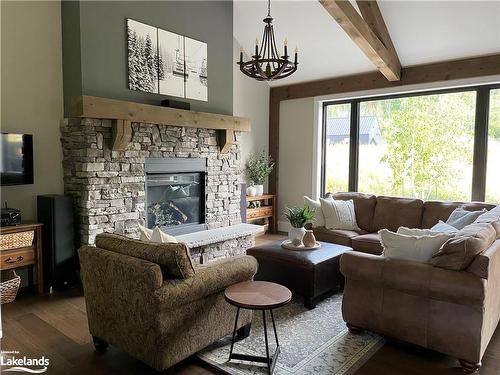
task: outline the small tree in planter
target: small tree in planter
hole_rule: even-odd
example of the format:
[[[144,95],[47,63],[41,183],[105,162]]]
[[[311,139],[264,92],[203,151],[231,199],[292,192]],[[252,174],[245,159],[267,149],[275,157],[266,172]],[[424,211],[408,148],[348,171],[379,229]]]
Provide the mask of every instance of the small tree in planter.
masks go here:
[[[246,163],[246,173],[247,179],[251,187],[255,187],[255,195],[263,195],[263,185],[266,179],[272,171],[274,166],[274,163],[269,155],[264,151],[260,153],[251,154],[249,158]]]
[[[288,233],[290,242],[295,246],[299,246],[302,244],[302,240],[306,232],[305,225],[314,221],[315,214],[314,209],[312,209],[306,204],[302,207],[286,207],[284,214],[286,218],[290,223],[292,227]]]

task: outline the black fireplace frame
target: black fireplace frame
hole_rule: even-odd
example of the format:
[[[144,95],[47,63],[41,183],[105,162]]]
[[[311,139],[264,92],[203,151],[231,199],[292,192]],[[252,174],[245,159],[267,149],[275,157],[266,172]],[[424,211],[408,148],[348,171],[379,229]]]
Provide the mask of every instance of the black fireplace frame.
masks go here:
[[[145,189],[145,209],[144,213],[147,225],[148,206],[149,207],[147,191],[148,191],[148,175],[172,174],[193,173],[200,173],[200,199],[203,201],[200,204],[200,223],[195,223],[183,224],[178,226],[162,227],[160,229],[165,232],[172,235],[179,235],[207,230],[206,217],[206,193],[207,169],[207,158],[147,158],[145,161],[145,172],[146,176]]]

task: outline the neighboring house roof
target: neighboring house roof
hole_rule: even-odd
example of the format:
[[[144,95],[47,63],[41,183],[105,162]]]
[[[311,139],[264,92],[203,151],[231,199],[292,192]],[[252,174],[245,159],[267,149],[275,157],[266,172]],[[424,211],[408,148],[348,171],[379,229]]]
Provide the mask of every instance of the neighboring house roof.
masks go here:
[[[335,136],[333,137],[343,136],[348,137],[350,133],[350,118],[327,118],[327,136]],[[374,128],[378,128],[378,121],[376,116],[360,116],[360,128],[359,135],[369,135],[371,130]]]

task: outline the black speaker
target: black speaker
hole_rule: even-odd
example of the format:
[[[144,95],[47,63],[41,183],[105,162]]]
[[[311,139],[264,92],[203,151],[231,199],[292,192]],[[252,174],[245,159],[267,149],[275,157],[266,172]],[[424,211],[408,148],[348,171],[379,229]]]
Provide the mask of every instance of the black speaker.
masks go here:
[[[74,232],[73,200],[71,196],[57,195],[39,195],[37,198],[37,205],[38,221],[43,223],[42,230],[42,252],[44,285],[47,291],[51,287],[56,290],[65,289],[75,284],[78,279],[76,269],[76,254]]]

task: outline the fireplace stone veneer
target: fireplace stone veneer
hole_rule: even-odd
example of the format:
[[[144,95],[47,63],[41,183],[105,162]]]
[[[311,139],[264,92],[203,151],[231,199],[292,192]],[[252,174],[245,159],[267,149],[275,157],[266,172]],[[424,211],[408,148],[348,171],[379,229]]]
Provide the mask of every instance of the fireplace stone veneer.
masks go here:
[[[227,153],[221,153],[217,141],[217,131],[210,129],[192,128],[153,124],[132,123],[133,135],[127,151],[111,151],[110,146],[112,135],[112,125],[111,120],[81,118],[63,120],[61,128],[63,152],[64,186],[65,194],[71,195],[74,199],[78,241],[80,245],[87,244],[94,244],[96,234],[103,232],[116,233],[138,238],[138,223],[145,225],[145,159],[150,158],[206,158],[207,162],[205,194],[206,198],[205,221],[208,228],[223,227],[240,223],[240,175],[239,164],[240,154],[238,142],[241,133],[235,132],[236,140]]]

